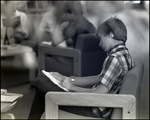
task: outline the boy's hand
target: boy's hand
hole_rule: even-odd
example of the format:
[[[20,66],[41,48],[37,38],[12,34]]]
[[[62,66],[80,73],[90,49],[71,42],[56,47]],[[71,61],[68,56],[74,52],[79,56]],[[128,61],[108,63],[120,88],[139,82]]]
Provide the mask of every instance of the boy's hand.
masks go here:
[[[72,86],[73,86],[71,82],[71,78],[69,77],[67,77],[61,84],[61,85],[69,90],[71,90]]]

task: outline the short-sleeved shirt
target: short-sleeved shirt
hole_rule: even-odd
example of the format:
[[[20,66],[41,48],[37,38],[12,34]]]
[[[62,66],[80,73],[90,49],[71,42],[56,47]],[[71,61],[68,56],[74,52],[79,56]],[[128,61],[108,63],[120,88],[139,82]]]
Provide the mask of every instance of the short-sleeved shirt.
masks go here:
[[[103,64],[102,70],[99,77],[99,83],[101,83],[106,86],[109,90],[109,93],[116,93],[119,89],[120,86],[122,82],[122,80],[124,76],[127,72],[129,70],[134,66],[134,62],[129,53],[129,52],[124,43],[120,43],[122,44],[119,44],[113,47],[107,54],[107,56]]]
[[[101,83],[106,86],[109,90],[109,93],[114,94],[118,92],[120,88],[123,78],[127,72],[128,71],[134,66],[134,62],[129,53],[129,52],[124,43],[122,43],[113,47],[107,54],[107,56],[103,64],[102,70],[99,76],[99,81],[97,85]],[[105,114],[102,116],[106,117],[108,116],[111,109],[101,108],[99,109]]]

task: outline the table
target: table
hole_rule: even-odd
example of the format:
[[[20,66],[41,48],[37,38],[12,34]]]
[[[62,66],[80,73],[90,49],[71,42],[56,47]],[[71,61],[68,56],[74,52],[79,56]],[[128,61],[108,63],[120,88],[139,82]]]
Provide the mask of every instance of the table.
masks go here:
[[[13,44],[11,45],[1,45],[1,67],[3,74],[2,76],[3,80],[3,81],[7,81],[9,78],[7,76],[7,72],[5,71],[10,71],[11,69],[13,73],[16,69],[16,71],[20,71],[21,73],[21,71],[25,73],[25,71],[27,75],[29,71],[29,78],[26,78],[30,81],[33,81],[35,79],[36,75],[37,60],[36,55],[32,48],[28,46],[17,44]],[[26,81],[24,78],[24,82]],[[17,72],[16,74],[18,74]],[[12,78],[11,76],[10,78]],[[19,82],[19,79],[18,80]]]
[[[9,102],[1,102],[1,119],[15,119],[15,116],[11,113],[7,113],[7,111],[8,111],[14,107],[15,107],[16,103],[17,105],[18,98],[17,101],[11,102],[13,103]],[[19,96],[20,98],[24,95],[20,94],[12,93],[7,93],[4,95],[12,95]]]
[[[1,45],[1,57],[13,56],[19,54],[21,54],[25,52],[32,52],[33,51],[31,47],[21,45],[17,44],[12,44],[14,45]]]

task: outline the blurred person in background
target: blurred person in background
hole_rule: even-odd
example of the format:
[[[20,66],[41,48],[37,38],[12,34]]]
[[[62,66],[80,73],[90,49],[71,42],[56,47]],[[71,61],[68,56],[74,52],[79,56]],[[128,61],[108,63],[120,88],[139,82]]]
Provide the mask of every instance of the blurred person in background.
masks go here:
[[[61,1],[51,1],[53,2],[48,1],[50,2],[49,5],[50,5],[48,11],[44,14],[38,30],[36,36],[37,34],[37,37],[40,42],[44,40],[45,41],[50,41],[52,42],[52,46],[58,46],[63,43],[66,47],[67,46],[71,47],[75,47],[76,40],[79,34],[81,34],[94,33],[96,29],[95,28],[92,23],[91,23],[83,16],[83,12],[81,3],[77,1],[73,2],[74,1],[65,1],[67,2]],[[62,42],[66,42],[64,43]]]
[[[1,45],[5,44],[4,43],[4,41],[6,34],[6,28],[3,23],[3,19],[5,19],[9,17],[9,14],[7,13],[9,13],[7,8],[6,7],[5,2],[3,1],[1,1]]]
[[[7,17],[5,17],[6,22],[5,26],[3,23],[4,23],[3,19],[4,17],[0,19],[2,19],[1,23],[1,27],[8,27],[7,33],[9,40],[10,44],[16,43],[19,44],[22,42],[20,41],[27,40],[29,36],[29,28],[30,24],[27,14],[23,12],[18,10],[17,7],[20,1],[4,1],[4,6],[6,11]]]
[[[52,35],[57,21],[58,23],[56,24],[63,22],[62,18],[62,14],[65,7],[65,2],[61,1],[47,1],[48,6],[47,9],[47,10],[43,15],[42,19],[38,28],[36,32],[35,37],[38,41],[38,43],[42,42],[43,41],[51,41],[52,39]]]
[[[6,30],[5,28],[7,27],[7,29],[6,33],[9,41],[7,44],[13,45],[14,44],[20,44],[24,41],[28,40],[29,36],[30,27],[30,23],[27,14],[23,12],[18,10],[17,8],[19,3],[23,1],[3,1],[3,3],[1,5],[2,9],[1,14],[2,12],[1,23],[1,30]],[[37,59],[34,51],[31,50],[31,51],[24,52],[21,54],[14,55],[13,58],[14,61],[12,65],[13,66],[17,68],[18,67],[27,68],[31,70],[29,71],[35,71],[38,65],[37,64]],[[17,52],[18,48],[17,50],[18,47],[16,47],[15,49]],[[32,75],[36,73],[31,73]],[[32,79],[33,80],[34,80],[33,76]],[[5,26],[4,24],[5,22]],[[1,33],[2,35],[2,32]],[[9,50],[8,51],[9,53]],[[34,76],[35,78],[35,75]]]
[[[54,28],[54,32],[53,34],[54,38],[52,42],[53,43],[52,45],[56,46],[64,41],[66,42],[66,46],[75,48],[76,42],[78,35],[83,34],[95,33],[96,29],[92,23],[86,19],[83,15],[83,11],[82,7],[81,2],[77,1],[67,1],[66,4],[66,8],[64,12],[63,13],[64,17],[66,21],[61,24],[61,32],[63,37],[61,38],[63,39],[59,39],[55,38],[57,36],[57,32],[56,31],[60,28],[56,26],[55,30]]]
[[[54,1],[50,2],[49,0],[50,4],[48,11],[44,14],[41,22],[39,26],[39,28],[37,32],[36,37],[37,38],[39,43],[43,41],[48,41],[51,45],[55,47],[59,46],[64,47],[70,47],[74,48],[76,44],[76,42],[78,35],[83,34],[95,33],[96,29],[93,24],[86,19],[83,15],[83,11],[81,3],[78,1],[65,1],[67,2],[61,1]],[[72,70],[72,59],[61,56],[51,55],[49,58],[49,62],[53,63],[52,67],[51,65],[51,70],[56,70],[56,65],[59,64],[59,66],[57,66],[57,71],[63,71],[63,73],[67,73],[70,74]],[[63,67],[64,66],[68,68],[64,70]]]

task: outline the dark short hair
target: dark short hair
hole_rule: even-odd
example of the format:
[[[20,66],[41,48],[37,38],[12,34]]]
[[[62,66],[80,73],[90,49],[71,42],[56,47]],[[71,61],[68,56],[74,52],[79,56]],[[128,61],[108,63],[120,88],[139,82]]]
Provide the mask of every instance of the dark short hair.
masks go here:
[[[67,1],[66,4],[66,8],[65,12],[71,14],[73,12],[75,13],[73,14],[79,15],[83,15],[83,11],[82,6],[80,1]]]
[[[100,25],[99,25],[97,29],[96,34],[97,36],[100,32],[101,33],[105,36],[109,35],[111,33],[115,34],[114,35],[113,39],[120,41],[123,41],[125,43],[127,39],[127,31],[126,27],[122,21],[116,17],[112,17],[108,19]]]

